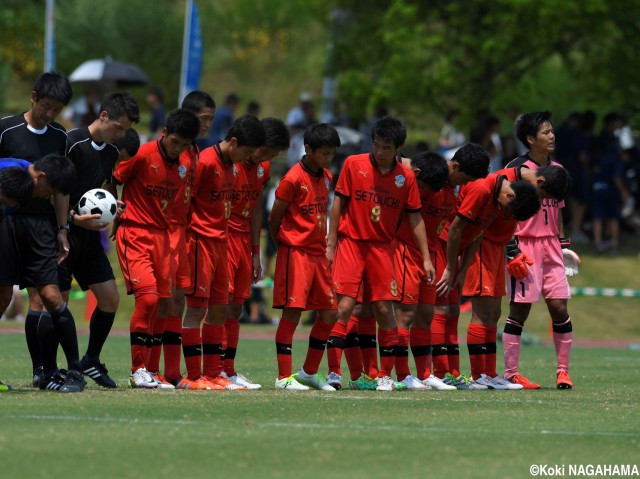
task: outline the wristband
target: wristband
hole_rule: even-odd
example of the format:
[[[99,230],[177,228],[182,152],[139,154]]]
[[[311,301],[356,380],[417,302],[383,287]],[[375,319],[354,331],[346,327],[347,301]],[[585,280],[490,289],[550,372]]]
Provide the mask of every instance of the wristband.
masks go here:
[[[73,224],[73,221],[75,216],[75,212],[71,211],[70,211],[67,218],[68,222],[68,223]]]
[[[58,225],[58,230],[65,230],[69,231],[70,230],[70,226],[69,224],[66,224],[62,225]]]
[[[260,245],[252,245],[252,255],[259,255],[260,253]]]

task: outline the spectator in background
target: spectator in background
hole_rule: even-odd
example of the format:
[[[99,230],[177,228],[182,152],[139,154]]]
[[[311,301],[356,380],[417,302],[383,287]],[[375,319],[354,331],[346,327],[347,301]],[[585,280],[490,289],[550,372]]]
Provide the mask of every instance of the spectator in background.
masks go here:
[[[569,172],[573,180],[572,194],[569,200],[571,216],[571,239],[574,244],[588,244],[588,238],[582,230],[584,218],[589,200],[591,184],[591,173],[589,151],[589,141],[587,135],[581,130],[581,115],[574,111],[555,132],[556,140],[555,157]]]
[[[389,114],[387,106],[384,102],[380,102],[375,106],[374,114],[364,121],[360,128],[360,132],[362,136],[362,145],[361,152],[371,152],[373,147],[373,142],[371,134],[374,125],[381,119]]]
[[[149,140],[156,139],[162,131],[165,125],[165,111],[163,103],[164,98],[161,90],[156,87],[150,87],[147,93],[146,101],[150,110],[149,133]]]
[[[63,125],[69,130],[83,127],[87,127],[97,119],[100,113],[101,99],[100,91],[96,88],[88,88],[84,95],[63,110],[60,118]]]
[[[256,101],[252,101],[248,103],[247,108],[246,114],[252,115],[253,116],[258,117],[260,116],[261,108],[261,104]]]
[[[615,254],[619,247],[619,230],[620,200],[626,200],[630,195],[623,182],[624,165],[620,152],[620,147],[615,132],[623,126],[622,118],[618,114],[611,112],[604,117],[603,129],[598,138],[598,156],[594,168],[594,176],[591,207],[593,226],[594,241],[598,252],[610,251]],[[605,223],[610,240],[606,242],[604,241],[603,228]]]
[[[304,154],[304,143],[303,138],[304,132],[308,126],[317,123],[315,107],[309,93],[303,92],[300,96],[300,105],[291,109],[288,114],[286,123],[289,128],[290,136],[290,147],[287,153],[287,165],[290,167],[297,163]]]
[[[454,124],[456,119],[458,118],[460,114],[459,110],[455,109],[446,114],[445,123],[440,133],[440,136],[438,142],[438,152],[444,155],[447,151],[451,156],[460,147],[465,143],[465,135],[461,132],[457,130]]]
[[[234,93],[229,93],[226,98],[223,105],[217,109],[215,117],[212,125],[210,139],[212,145],[224,139],[228,131],[234,120],[234,116],[240,102],[240,99],[238,95]]]
[[[301,125],[305,123],[305,108],[307,109],[311,106],[313,106],[313,100],[311,94],[308,92],[304,91],[300,93],[299,100],[299,105],[294,107],[290,109],[287,115],[286,123],[290,128],[295,125]]]

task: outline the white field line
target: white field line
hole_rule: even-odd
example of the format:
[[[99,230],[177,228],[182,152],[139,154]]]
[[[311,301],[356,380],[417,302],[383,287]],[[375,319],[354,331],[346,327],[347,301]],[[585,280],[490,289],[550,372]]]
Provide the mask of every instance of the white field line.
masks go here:
[[[7,416],[0,416],[4,419],[15,419],[19,420],[23,419],[32,420],[52,420],[69,421],[92,422],[121,423],[134,423],[157,424],[163,424],[188,425],[199,424],[198,421],[181,420],[143,419],[128,418],[106,417],[69,416],[37,415],[9,415]]]
[[[298,429],[351,429],[364,430],[387,431],[437,433],[467,433],[474,432],[471,428],[424,427],[372,425],[350,425],[307,423],[267,422],[269,423],[258,423],[255,425],[270,427]],[[629,437],[640,437],[640,432],[636,433],[613,432],[603,431],[565,431],[541,430],[537,431],[533,430],[529,431],[525,430],[514,430],[509,433],[529,435],[555,435],[588,436]],[[484,434],[484,430],[478,429],[476,432]]]

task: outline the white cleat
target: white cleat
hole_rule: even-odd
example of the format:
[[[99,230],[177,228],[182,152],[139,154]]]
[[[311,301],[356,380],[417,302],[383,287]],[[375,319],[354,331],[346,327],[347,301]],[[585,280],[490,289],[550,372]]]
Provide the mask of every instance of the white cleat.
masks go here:
[[[506,380],[501,376],[497,376],[493,378],[490,378],[491,382],[487,387],[498,390],[522,390],[524,385],[520,384],[515,384],[510,382]]]
[[[424,385],[428,386],[435,390],[457,390],[456,386],[446,384],[440,379],[433,375],[431,375],[422,381]]]
[[[394,382],[392,378],[388,376],[383,376],[385,377],[377,378],[377,384],[376,391],[394,391],[395,387]]]
[[[338,374],[334,372],[330,372],[326,380],[328,384],[332,386],[335,390],[340,390],[342,387],[342,380],[341,375]]]
[[[237,374],[229,377],[225,372],[221,372],[220,375],[236,385],[241,386],[249,390],[256,390],[261,389],[262,386],[260,384],[254,383],[243,375],[239,373],[235,373]]]
[[[287,390],[308,390],[310,388],[300,383],[296,380],[297,373],[285,378],[280,379],[276,379],[275,383],[275,387],[280,389]]]
[[[140,368],[130,375],[130,384],[132,388],[157,389],[157,383],[145,368]]]
[[[406,385],[408,390],[427,390],[432,388],[426,385],[421,381],[411,375],[408,375],[400,382]]]
[[[301,368],[296,376],[296,380],[300,383],[314,389],[323,391],[334,392],[337,390],[327,382],[321,373],[309,374],[306,373],[303,368]]]

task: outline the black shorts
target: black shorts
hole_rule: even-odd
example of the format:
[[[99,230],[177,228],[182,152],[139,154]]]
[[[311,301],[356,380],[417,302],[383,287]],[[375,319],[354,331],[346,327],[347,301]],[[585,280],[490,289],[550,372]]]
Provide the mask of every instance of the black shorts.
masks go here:
[[[89,285],[101,283],[115,279],[111,265],[103,248],[99,232],[86,230],[82,228],[71,225],[69,236],[70,251],[67,258],[58,268],[60,291],[67,291],[71,289],[73,275],[83,291],[89,290]]]
[[[57,230],[55,217],[52,206],[50,214],[42,215],[33,215],[15,214],[7,216],[0,222],[0,284],[5,285],[19,284],[21,288],[43,286],[53,284],[58,284],[58,275],[57,260],[59,251],[57,240]]]

